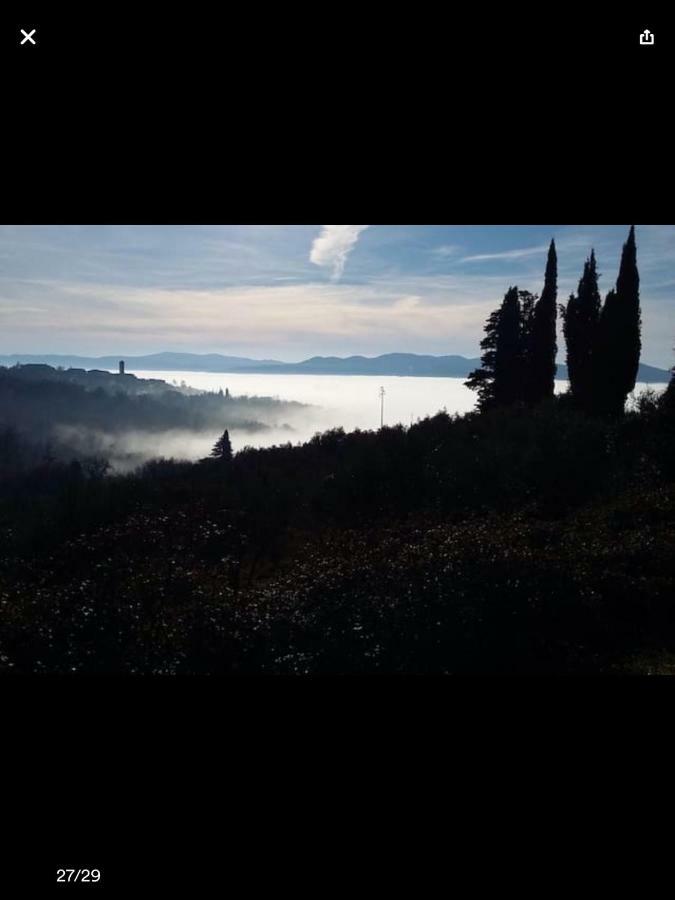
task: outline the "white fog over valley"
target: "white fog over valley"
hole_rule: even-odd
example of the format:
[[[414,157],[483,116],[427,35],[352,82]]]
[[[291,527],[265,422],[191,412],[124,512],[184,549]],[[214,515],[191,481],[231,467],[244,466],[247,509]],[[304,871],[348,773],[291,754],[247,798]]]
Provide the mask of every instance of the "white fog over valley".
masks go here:
[[[269,422],[269,430],[253,431],[229,428],[234,452],[246,446],[265,447],[287,442],[300,443],[309,440],[315,433],[342,426],[346,431],[377,429],[380,424],[380,387],[385,387],[384,424],[404,426],[445,409],[449,414],[464,413],[475,408],[476,394],[465,387],[463,378],[385,376],[219,373],[184,371],[134,371],[134,375],[142,379],[161,379],[171,386],[183,382],[189,387],[204,391],[228,390],[233,397],[248,396],[270,397],[307,404],[296,412],[279,411],[279,421]],[[195,460],[207,455],[219,433],[172,430],[158,435],[128,434],[125,450],[132,454],[170,457]],[[567,390],[567,381],[556,381],[556,392]],[[648,386],[636,385],[636,395]],[[665,385],[654,385],[656,391],[664,390]],[[114,439],[119,448],[120,435]]]

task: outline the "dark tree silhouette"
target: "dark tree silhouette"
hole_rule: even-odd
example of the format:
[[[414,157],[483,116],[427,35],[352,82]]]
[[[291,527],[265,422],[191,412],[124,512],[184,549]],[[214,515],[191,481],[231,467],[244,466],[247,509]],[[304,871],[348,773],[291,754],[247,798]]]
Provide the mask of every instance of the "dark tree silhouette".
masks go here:
[[[556,338],[557,296],[557,254],[553,239],[549,249],[545,277],[544,288],[540,298],[534,307],[528,344],[528,356],[526,370],[526,397],[532,402],[539,402],[554,395],[554,382],[557,369],[556,362],[557,347]]]
[[[596,404],[599,412],[617,415],[623,413],[627,396],[634,390],[639,365],[641,346],[641,324],[635,230],[632,226],[627,240],[623,247],[619,273],[615,290],[609,292],[600,313],[595,360],[595,379],[597,387]]]
[[[491,314],[485,326],[485,337],[481,343],[482,355],[480,368],[472,372],[465,385],[479,394],[478,407],[482,410],[495,406],[509,405],[516,402],[536,403],[553,395],[556,369],[557,263],[555,244],[551,241],[546,268],[544,289],[541,298],[526,291],[519,291],[516,286],[509,289],[500,308]]]
[[[522,364],[523,356],[522,313],[519,290],[513,286],[506,294],[502,305],[498,331],[495,358],[495,402],[497,406],[509,405],[522,399]]]
[[[595,255],[593,250],[589,259],[585,262],[583,274],[579,284],[577,294],[570,296],[566,308],[562,308],[564,333],[567,346],[567,362],[570,391],[576,405],[581,409],[592,410],[594,405],[594,356],[596,348],[601,301],[598,285],[598,276]]]
[[[661,407],[669,416],[675,416],[675,366],[671,371],[671,379],[661,399]]]
[[[519,350],[516,363],[518,374],[517,399],[523,402],[529,402],[534,401],[531,372],[532,359],[534,348],[534,312],[539,296],[526,291],[518,291],[520,306]]]
[[[481,343],[482,354],[481,367],[470,374],[464,385],[478,392],[478,408],[483,410],[496,406],[508,405],[520,399],[522,392],[522,318],[518,287],[513,287],[508,290],[500,307],[491,313],[485,326],[485,336]]]
[[[232,449],[228,431],[227,428],[215,444],[211,452],[211,456],[223,461],[230,461],[232,458]]]
[[[464,385],[478,393],[478,406],[480,410],[485,410],[494,405],[494,385],[497,336],[501,311],[501,306],[490,314],[484,328],[485,336],[479,344],[483,352],[481,358],[481,367],[470,373]]]

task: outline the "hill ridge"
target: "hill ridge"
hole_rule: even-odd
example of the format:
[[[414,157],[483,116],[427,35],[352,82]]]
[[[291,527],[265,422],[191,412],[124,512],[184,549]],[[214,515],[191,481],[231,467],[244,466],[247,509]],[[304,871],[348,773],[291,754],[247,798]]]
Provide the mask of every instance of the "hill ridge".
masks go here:
[[[480,364],[480,360],[455,354],[438,356],[423,354],[393,352],[371,357],[356,355],[347,357],[331,356],[314,356],[296,363],[267,359],[262,360],[214,353],[203,354],[163,351],[158,353],[135,356],[124,355],[92,357],[62,354],[22,354],[0,355],[0,365],[10,366],[15,364],[42,363],[55,366],[116,369],[120,359],[125,359],[127,371],[147,369],[158,371],[199,371],[217,373],[370,375],[424,377],[465,377]],[[668,370],[642,363],[637,377],[640,382],[667,383],[671,376]],[[567,369],[561,363],[558,367],[557,379],[567,380]]]

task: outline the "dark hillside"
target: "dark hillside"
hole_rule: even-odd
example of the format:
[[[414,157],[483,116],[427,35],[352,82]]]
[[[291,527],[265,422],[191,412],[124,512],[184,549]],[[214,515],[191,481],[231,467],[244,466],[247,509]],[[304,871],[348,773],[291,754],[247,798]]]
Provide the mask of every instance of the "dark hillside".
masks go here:
[[[246,672],[434,672],[555,673],[666,670],[675,654],[675,422],[668,402],[645,399],[640,409],[619,420],[591,419],[559,399],[532,411],[512,409],[454,418],[442,414],[411,427],[361,433],[328,432],[305,445],[239,452],[230,463],[215,459],[201,464],[151,463],[134,475],[106,478],[76,465],[44,464],[0,484],[2,664],[5,671]]]

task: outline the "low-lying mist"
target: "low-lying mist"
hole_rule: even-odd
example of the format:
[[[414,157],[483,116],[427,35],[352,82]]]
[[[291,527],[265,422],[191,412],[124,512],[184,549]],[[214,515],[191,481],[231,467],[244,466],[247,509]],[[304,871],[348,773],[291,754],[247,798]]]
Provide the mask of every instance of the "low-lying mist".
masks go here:
[[[378,429],[382,419],[386,425],[408,425],[444,409],[451,414],[468,412],[475,407],[475,394],[456,378],[210,373],[170,373],[183,382],[172,386],[156,376],[167,373],[142,372],[120,379],[112,373],[59,371],[47,366],[0,368],[0,430],[16,432],[16,441],[7,435],[5,452],[0,446],[0,466],[12,471],[50,457],[66,463],[73,459],[108,460],[112,471],[126,473],[155,458],[195,461],[208,456],[216,441],[227,428],[234,453],[247,446],[258,447],[307,442],[317,433],[340,427],[346,431]],[[556,391],[566,390],[566,382],[557,382]],[[380,396],[380,387],[385,389],[384,406]],[[636,386],[637,396],[646,386]]]
[[[209,430],[195,431],[183,429],[171,429],[149,433],[141,430],[132,430],[115,433],[90,428],[63,424],[53,427],[53,438],[61,456],[74,455],[78,457],[101,457],[108,460],[112,471],[125,474],[152,459],[160,458],[193,461],[207,457],[222,431]],[[297,441],[298,432],[289,425],[269,426],[260,424],[252,428],[232,427],[228,429],[234,452],[248,445],[264,446]]]
[[[160,457],[194,461],[208,455],[216,440],[227,428],[235,452],[247,445],[263,446],[301,440],[307,430],[312,411],[303,403],[252,393],[234,396],[226,389],[207,390],[185,384],[172,386],[159,379],[144,379],[131,375],[119,376],[112,373],[80,370],[60,370],[45,365],[0,367],[0,429],[14,431],[25,450],[18,455],[16,441],[11,456],[12,467],[29,460],[54,458],[65,463],[74,458],[107,459],[114,471],[128,471],[153,458]]]

